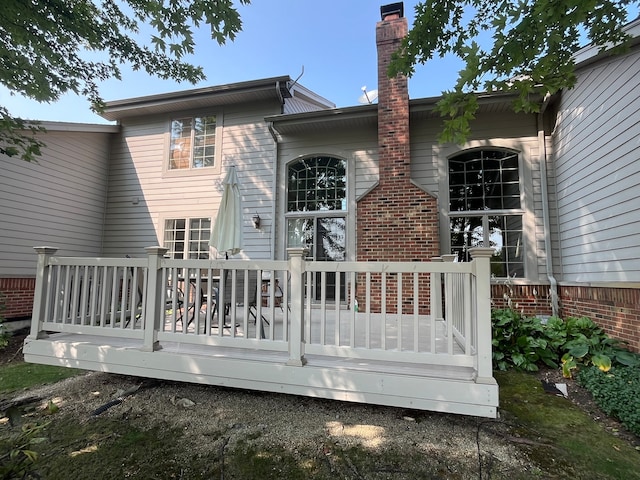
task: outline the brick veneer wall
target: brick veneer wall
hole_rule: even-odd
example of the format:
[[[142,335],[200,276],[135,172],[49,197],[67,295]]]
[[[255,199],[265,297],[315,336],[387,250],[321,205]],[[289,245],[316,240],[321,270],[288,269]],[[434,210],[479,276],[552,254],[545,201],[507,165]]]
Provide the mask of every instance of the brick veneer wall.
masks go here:
[[[35,278],[0,278],[0,301],[4,302],[5,308],[1,315],[6,319],[28,317],[32,315],[35,284]]]
[[[501,309],[510,307],[520,312],[526,316],[545,315],[549,316],[552,315],[552,304],[550,294],[550,287],[547,285],[520,285],[492,284],[491,288],[492,308]],[[509,299],[511,302],[511,307],[509,304]]]
[[[560,286],[558,291],[560,303],[560,309],[559,314],[561,318],[586,316],[590,318],[604,329],[609,336],[628,342],[627,348],[640,353],[640,289],[579,286]],[[527,316],[540,315],[551,315],[550,287],[546,285],[516,285],[492,284],[491,291],[493,308],[508,308],[508,301],[506,297],[510,298],[512,307]]]
[[[356,222],[357,236],[357,261],[427,261],[439,254],[439,242],[437,204],[435,198],[411,183],[410,174],[409,102],[407,77],[400,75],[389,79],[387,72],[392,53],[397,50],[408,29],[406,19],[396,13],[386,17],[376,25],[376,39],[378,50],[378,122],[379,184],[358,202]],[[387,277],[387,313],[395,312],[397,287],[395,277]],[[412,282],[408,278],[403,284],[403,296],[406,300],[402,310],[413,311]],[[379,311],[381,299],[378,291],[372,298],[372,311]],[[364,281],[359,277],[356,297],[364,298]],[[428,301],[429,284],[421,281],[422,296]],[[421,306],[425,310],[428,303]]]
[[[608,335],[628,342],[628,348],[640,353],[640,289],[632,288],[617,288],[574,286],[560,286],[559,293],[561,304],[561,315],[564,319],[569,316],[587,316],[603,327]]]

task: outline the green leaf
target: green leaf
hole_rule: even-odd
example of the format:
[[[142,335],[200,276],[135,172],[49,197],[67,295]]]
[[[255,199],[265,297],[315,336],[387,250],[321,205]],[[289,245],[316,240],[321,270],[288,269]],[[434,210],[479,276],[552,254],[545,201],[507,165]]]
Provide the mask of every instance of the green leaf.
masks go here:
[[[32,462],[36,462],[38,456],[37,452],[29,450],[22,450],[22,453]]]
[[[95,111],[100,111],[104,103],[99,93],[99,85],[109,78],[120,78],[120,66],[125,64],[159,78],[196,83],[204,79],[203,68],[181,61],[183,56],[194,52],[194,28],[203,23],[209,26],[213,37],[220,43],[235,37],[242,27],[240,16],[232,0],[201,0],[160,2],[155,1],[124,0],[120,2],[91,0],[77,1],[28,1],[4,0],[0,17],[2,44],[0,83],[13,93],[18,93],[40,102],[53,102],[69,92],[86,97]],[[33,136],[43,129],[25,128],[24,121],[13,117],[7,109],[0,105],[0,154],[19,157],[27,161],[33,161],[40,156],[44,142]],[[140,38],[139,22],[144,25],[147,37]],[[239,0],[239,4],[248,4],[250,0]]]
[[[591,361],[593,365],[597,367],[604,372],[608,372],[611,368],[611,360],[609,356],[602,354],[596,354],[592,356]]]
[[[569,0],[565,2],[509,0],[501,1],[432,1],[418,2],[413,25],[398,51],[393,57],[388,73],[392,77],[400,73],[413,75],[416,65],[423,64],[436,57],[457,56],[463,64],[455,85],[456,90],[476,91],[481,84],[486,91],[498,90],[517,94],[513,109],[528,112],[538,112],[544,94],[571,88],[576,81],[573,54],[582,46],[580,33],[585,32],[590,40],[602,50],[609,49],[613,54],[628,50],[629,38],[622,30],[627,21],[626,15],[627,1],[595,1]],[[470,134],[471,126],[468,122],[456,122],[457,117],[465,117],[465,111],[457,111],[451,116],[447,113],[439,138],[441,142],[463,143]],[[523,78],[528,80],[513,82],[513,78]]]
[[[589,347],[588,345],[584,343],[580,343],[571,348],[568,352],[571,356],[578,358],[583,358],[589,351]]]
[[[636,366],[640,365],[640,355],[624,350],[620,350],[615,353],[615,360],[620,363],[626,366]]]

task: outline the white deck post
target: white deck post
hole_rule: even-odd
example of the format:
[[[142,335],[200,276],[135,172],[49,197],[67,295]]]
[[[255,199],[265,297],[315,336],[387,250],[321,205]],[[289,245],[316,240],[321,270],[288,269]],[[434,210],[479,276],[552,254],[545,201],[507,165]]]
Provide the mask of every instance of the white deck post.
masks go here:
[[[158,333],[161,323],[161,315],[164,315],[164,311],[159,309],[159,299],[162,298],[162,281],[161,260],[169,249],[159,246],[145,247],[148,257],[148,276],[145,309],[144,328],[144,334],[142,351],[151,352],[161,349],[158,339]]]
[[[47,291],[49,287],[45,277],[49,273],[48,265],[50,257],[54,255],[58,249],[54,247],[44,246],[39,247],[34,247],[38,255],[36,271],[36,279],[32,315],[30,333],[28,337],[30,339],[46,338],[47,334],[42,330],[47,296]]]
[[[495,252],[493,248],[481,247],[470,248],[469,252],[475,265],[476,286],[477,344],[477,376],[476,383],[483,383],[494,384],[495,380],[492,375],[492,334],[491,311],[491,283],[490,258]]]
[[[307,249],[303,248],[289,248],[287,251],[289,255],[289,269],[291,276],[291,312],[289,317],[291,322],[291,326],[289,338],[289,359],[286,365],[295,366],[303,366],[306,362],[304,354],[304,290],[305,257],[307,253]]]

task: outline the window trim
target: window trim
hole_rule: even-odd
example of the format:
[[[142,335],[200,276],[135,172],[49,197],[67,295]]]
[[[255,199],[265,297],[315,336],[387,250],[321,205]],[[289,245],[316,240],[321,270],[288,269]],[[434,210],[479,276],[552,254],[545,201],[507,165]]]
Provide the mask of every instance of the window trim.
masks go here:
[[[444,157],[443,168],[441,176],[440,188],[442,193],[441,198],[441,251],[450,253],[452,248],[450,223],[452,217],[483,217],[483,225],[485,216],[508,216],[513,215],[522,217],[523,249],[524,247],[523,262],[524,275],[521,279],[529,278],[532,266],[529,262],[527,253],[532,244],[527,231],[527,196],[525,192],[527,191],[525,163],[525,155],[522,150],[502,145],[491,145],[483,144],[465,148],[458,148],[454,151],[448,152]],[[518,158],[518,177],[520,200],[520,208],[514,209],[503,209],[451,211],[450,206],[451,200],[449,191],[450,185],[449,162],[456,157],[481,150],[496,150],[516,154]],[[498,277],[502,279],[508,277]]]
[[[162,164],[162,177],[175,177],[219,174],[222,170],[222,164],[224,120],[224,115],[221,110],[213,109],[202,110],[183,112],[174,112],[165,118],[164,127],[164,148]],[[171,136],[172,122],[177,119],[186,118],[208,117],[209,116],[216,116],[214,165],[210,167],[205,167],[195,168],[191,167],[182,169],[169,169],[171,150]]]
[[[290,248],[289,242],[288,231],[289,220],[297,218],[313,218],[314,222],[314,230],[317,223],[317,218],[331,217],[344,218],[345,224],[345,260],[349,259],[351,243],[350,242],[350,217],[349,213],[352,207],[350,199],[350,175],[349,160],[343,155],[332,153],[316,153],[312,154],[302,155],[292,159],[284,164],[284,184],[285,188],[284,199],[284,204],[283,241],[285,248]],[[344,162],[345,170],[345,194],[342,200],[345,204],[345,208],[340,210],[288,211],[288,204],[289,186],[288,182],[289,168],[293,165],[307,159],[320,157],[326,157],[335,159]],[[317,239],[314,232],[314,251]],[[310,257],[314,258],[315,252],[309,252]]]
[[[161,245],[166,246],[167,221],[185,220],[185,235],[184,242],[185,246],[183,250],[183,258],[189,259],[189,245],[191,241],[191,224],[192,220],[196,220],[209,219],[209,235],[210,235],[214,219],[209,216],[200,216],[196,214],[192,216],[184,216],[168,214],[161,218],[161,224],[162,228],[161,237]],[[206,258],[209,259],[209,250],[207,246],[206,252],[199,252],[201,255],[206,253]],[[168,255],[173,250],[169,249],[167,253]],[[173,255],[171,258],[175,258]]]

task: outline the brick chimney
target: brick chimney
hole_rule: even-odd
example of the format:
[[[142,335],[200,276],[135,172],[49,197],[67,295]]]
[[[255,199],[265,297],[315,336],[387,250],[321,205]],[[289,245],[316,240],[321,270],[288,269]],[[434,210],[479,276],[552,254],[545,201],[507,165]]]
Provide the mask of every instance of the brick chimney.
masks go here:
[[[403,74],[389,79],[387,73],[392,54],[399,49],[402,40],[408,33],[407,19],[403,17],[403,3],[398,3],[380,7],[382,20],[376,25],[376,40],[378,56],[378,131],[380,183],[385,183],[390,181],[403,183],[410,179],[409,99],[408,91],[408,80]]]
[[[398,49],[408,30],[407,21],[403,14],[403,3],[395,3],[381,7],[381,20],[376,27],[376,39],[378,54],[378,148],[379,178],[377,186],[357,202],[357,261],[428,261],[440,254],[438,227],[437,202],[434,197],[411,182],[410,120],[409,109],[408,80],[403,74],[389,79],[387,72],[392,53]],[[409,311],[412,307],[411,295],[408,291],[403,297],[408,299],[403,308]],[[362,282],[358,282],[356,295],[361,295]],[[404,288],[410,288],[410,282],[403,282]],[[393,288],[387,288],[387,294],[393,295]],[[380,305],[372,305],[373,311]],[[421,310],[429,307],[420,305]]]

